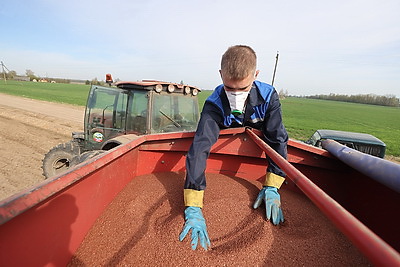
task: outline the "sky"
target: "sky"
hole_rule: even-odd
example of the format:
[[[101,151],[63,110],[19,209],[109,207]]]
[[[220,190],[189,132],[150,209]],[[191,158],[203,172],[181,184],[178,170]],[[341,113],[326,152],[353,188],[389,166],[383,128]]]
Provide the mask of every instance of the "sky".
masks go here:
[[[338,0],[334,1],[288,0],[167,0],[117,0],[113,1],[95,0],[73,0],[65,1],[43,0],[14,0],[3,2],[0,6],[0,59],[8,69],[23,75],[29,70],[42,77],[93,80],[105,80],[105,73],[111,73],[114,79],[129,81],[150,79],[189,84],[205,90],[212,90],[221,83],[219,72],[221,56],[229,46],[240,44],[249,45],[256,51],[260,73],[257,79],[271,84],[277,53],[279,55],[274,85],[276,89],[286,91],[291,95],[342,94],[351,95],[362,94],[393,95],[400,96],[400,0]]]

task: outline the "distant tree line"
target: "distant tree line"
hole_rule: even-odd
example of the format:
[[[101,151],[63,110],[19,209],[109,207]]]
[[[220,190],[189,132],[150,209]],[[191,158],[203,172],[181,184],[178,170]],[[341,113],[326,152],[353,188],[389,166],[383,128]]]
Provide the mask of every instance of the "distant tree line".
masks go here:
[[[32,70],[28,69],[27,69],[24,76],[18,75],[16,71],[12,70],[7,72],[5,71],[0,72],[0,79],[13,80],[23,80],[20,78],[26,78],[27,81],[42,81],[60,83],[79,83],[83,82],[87,85],[93,84],[94,85],[105,85],[105,82],[100,80],[100,81],[96,78],[91,79],[93,80],[87,80],[85,81],[68,79],[58,78],[42,77],[35,75],[35,74]],[[114,80],[119,82],[119,79]]]
[[[347,102],[367,104],[386,106],[396,107],[400,107],[400,100],[394,95],[378,96],[380,95],[370,94],[350,95],[332,94],[332,93],[328,95],[322,95],[306,96],[306,98],[318,99],[338,101]]]
[[[17,75],[16,71],[11,71],[7,72],[1,72],[0,74],[0,78],[13,79],[15,79],[13,78],[17,76]]]

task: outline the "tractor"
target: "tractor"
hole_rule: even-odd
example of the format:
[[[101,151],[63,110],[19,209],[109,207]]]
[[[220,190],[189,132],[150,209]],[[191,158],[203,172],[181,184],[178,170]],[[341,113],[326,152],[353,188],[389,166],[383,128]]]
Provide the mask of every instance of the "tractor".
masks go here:
[[[134,82],[119,82],[112,86],[107,87],[92,85],[88,96],[84,119],[84,132],[73,132],[71,141],[53,147],[44,157],[42,167],[44,176],[48,178],[62,173],[71,167],[115,147],[129,142],[141,135],[169,132],[195,131],[200,117],[197,95],[201,90],[197,87],[181,84],[149,80]]]

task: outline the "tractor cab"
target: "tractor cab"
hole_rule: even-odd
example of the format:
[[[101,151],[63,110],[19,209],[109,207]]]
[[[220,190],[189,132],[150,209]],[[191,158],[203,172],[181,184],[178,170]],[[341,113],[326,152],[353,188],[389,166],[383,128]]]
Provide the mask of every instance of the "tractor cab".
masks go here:
[[[192,86],[158,81],[142,81],[138,82],[118,82],[115,87],[92,86],[89,93],[85,115],[84,136],[86,146],[86,150],[91,150],[102,149],[103,145],[106,141],[121,135],[133,134],[138,135],[157,133],[181,131],[195,131],[199,120],[199,110],[197,98],[200,89]]]
[[[195,131],[200,117],[197,96],[201,89],[191,86],[180,84],[156,81],[141,81],[137,82],[120,82],[112,87],[110,82],[108,87],[92,85],[89,92],[84,121],[84,132],[72,132],[72,140],[54,147],[46,154],[43,160],[43,175],[47,178],[63,173],[71,167],[115,147],[126,143],[136,138],[140,135],[169,132]]]

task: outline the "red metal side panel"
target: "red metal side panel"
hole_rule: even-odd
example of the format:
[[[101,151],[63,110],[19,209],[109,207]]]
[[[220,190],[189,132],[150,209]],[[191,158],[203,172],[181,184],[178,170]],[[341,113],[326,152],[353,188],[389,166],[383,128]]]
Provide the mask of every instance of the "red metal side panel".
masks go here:
[[[171,171],[185,172],[185,157],[194,133],[171,133],[145,136],[119,147],[72,170],[66,174],[55,178],[0,203],[0,266],[42,266],[51,264],[65,266],[98,216],[131,179],[137,176],[150,173]],[[378,210],[380,198],[385,201],[385,215],[390,210],[394,211],[399,203],[397,197],[385,191],[379,191],[379,197],[371,198],[370,192],[376,192],[374,182],[363,182],[367,178],[336,160],[325,151],[296,142],[290,141],[288,151],[290,161],[324,191],[341,203],[346,203],[346,209],[361,211],[357,216],[367,218],[380,218],[373,213]],[[243,129],[229,129],[221,132],[220,138],[212,149],[207,165],[207,172],[221,173],[253,180],[263,179],[267,165],[264,152],[249,138]],[[396,232],[397,226],[385,223],[380,225],[373,219],[372,224],[380,234],[385,233]],[[287,179],[289,188],[296,189],[296,185]],[[399,245],[399,240],[392,240],[391,245]],[[373,207],[371,212],[367,207]]]
[[[2,219],[11,219],[0,226],[0,266],[65,266],[82,241],[87,232],[101,213],[112,200],[136,174],[136,167],[137,149],[130,150],[127,148],[106,154],[96,161],[92,160],[78,169],[60,177],[56,177],[53,181],[47,182],[28,192],[23,192],[12,200],[6,200],[0,204]],[[21,213],[16,217],[14,213]]]
[[[137,176],[146,174],[150,173],[167,172],[185,172],[185,153],[175,152],[176,153],[168,152],[146,151],[140,151],[139,162],[137,172]]]

